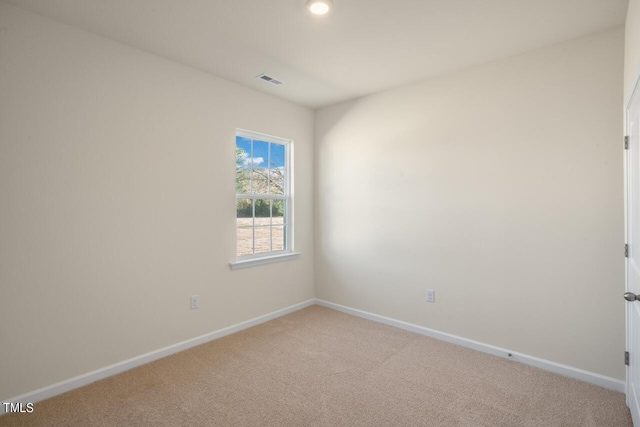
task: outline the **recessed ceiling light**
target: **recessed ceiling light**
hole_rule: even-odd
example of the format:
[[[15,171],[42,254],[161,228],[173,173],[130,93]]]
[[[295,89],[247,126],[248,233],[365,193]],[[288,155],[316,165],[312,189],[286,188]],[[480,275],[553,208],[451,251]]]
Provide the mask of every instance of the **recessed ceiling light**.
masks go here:
[[[333,0],[307,0],[307,7],[312,14],[319,15],[324,15],[329,12],[333,5]]]

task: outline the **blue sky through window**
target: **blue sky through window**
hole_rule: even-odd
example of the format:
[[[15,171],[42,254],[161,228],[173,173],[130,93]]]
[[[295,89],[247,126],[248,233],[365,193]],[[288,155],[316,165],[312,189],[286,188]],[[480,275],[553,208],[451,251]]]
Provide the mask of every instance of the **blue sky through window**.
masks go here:
[[[253,154],[252,152],[251,139],[240,136],[236,136],[236,146],[242,149],[246,153],[246,157],[243,160],[243,165],[248,168],[253,164],[254,167],[264,167],[279,168],[284,167],[285,157],[285,148],[283,144],[270,143],[266,141],[254,140],[253,143]],[[268,164],[269,158],[269,145],[271,145],[271,165]]]

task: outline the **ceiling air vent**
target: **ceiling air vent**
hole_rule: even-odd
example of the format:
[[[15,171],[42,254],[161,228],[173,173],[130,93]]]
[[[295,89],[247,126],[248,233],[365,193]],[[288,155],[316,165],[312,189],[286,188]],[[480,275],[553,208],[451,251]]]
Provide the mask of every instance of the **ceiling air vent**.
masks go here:
[[[283,82],[264,73],[258,76],[257,77],[257,78],[272,84],[278,86],[283,84]]]

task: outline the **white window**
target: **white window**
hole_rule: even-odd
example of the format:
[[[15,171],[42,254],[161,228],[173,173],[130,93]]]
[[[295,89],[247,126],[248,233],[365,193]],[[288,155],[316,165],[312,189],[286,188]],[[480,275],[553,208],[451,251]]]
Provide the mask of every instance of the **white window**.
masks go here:
[[[289,257],[293,255],[292,246],[292,228],[291,159],[292,141],[237,129],[235,142],[236,162],[236,260],[231,267],[245,266]]]

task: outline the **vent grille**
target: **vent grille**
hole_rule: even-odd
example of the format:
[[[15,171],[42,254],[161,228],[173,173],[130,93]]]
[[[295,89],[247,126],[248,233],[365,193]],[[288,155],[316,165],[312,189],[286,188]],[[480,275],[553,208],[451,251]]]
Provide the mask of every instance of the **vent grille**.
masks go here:
[[[283,84],[283,82],[273,77],[263,73],[262,75],[257,76],[257,78],[274,85],[279,86]]]

